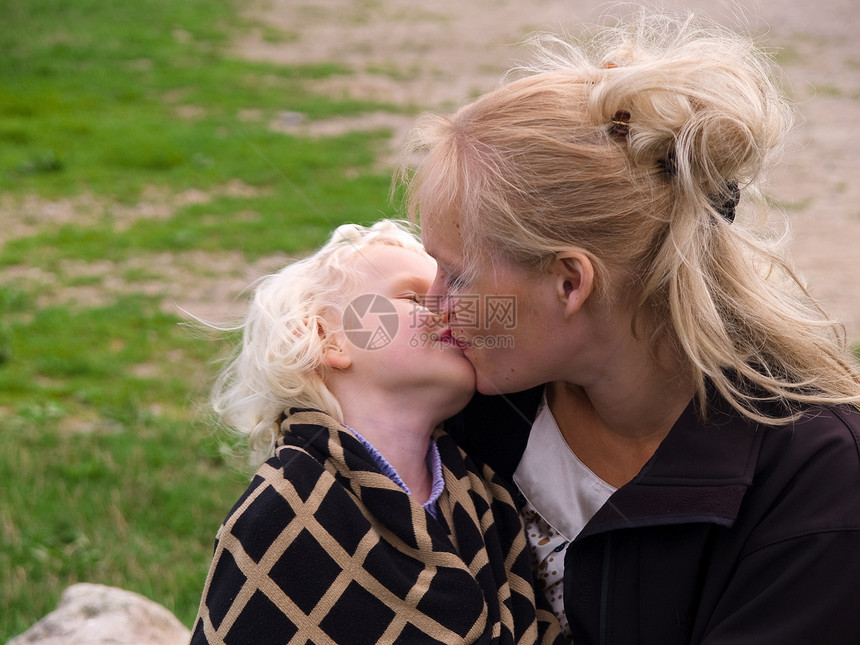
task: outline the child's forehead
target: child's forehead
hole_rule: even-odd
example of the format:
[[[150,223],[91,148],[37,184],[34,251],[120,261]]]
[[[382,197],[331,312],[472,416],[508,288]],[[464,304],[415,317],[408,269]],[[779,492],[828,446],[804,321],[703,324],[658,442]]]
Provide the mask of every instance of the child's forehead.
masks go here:
[[[413,261],[414,260],[423,261],[426,259],[433,260],[423,249],[417,248],[410,248],[397,244],[376,243],[354,248],[353,253],[350,254],[354,262],[366,261],[370,258],[375,258],[389,260]]]
[[[435,261],[421,249],[416,249],[390,244],[374,244],[354,249],[349,255],[349,262],[358,270],[373,277],[381,278],[390,276],[395,273],[414,273],[422,276],[427,273],[435,273]]]

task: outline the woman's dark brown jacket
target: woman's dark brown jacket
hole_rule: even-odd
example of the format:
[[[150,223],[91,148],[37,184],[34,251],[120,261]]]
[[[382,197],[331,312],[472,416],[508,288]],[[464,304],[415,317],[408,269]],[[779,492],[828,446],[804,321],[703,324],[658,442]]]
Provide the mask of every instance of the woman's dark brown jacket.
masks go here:
[[[809,407],[800,421],[783,427],[766,427],[750,422],[717,400],[705,422],[700,421],[695,402],[690,404],[648,463],[631,482],[617,490],[569,546],[565,558],[565,606],[576,644],[680,644],[783,645],[806,643],[829,645],[860,643],[860,411],[852,407]],[[478,398],[446,427],[472,456],[486,461],[501,475],[510,479],[522,454],[541,393],[532,391],[514,396]]]

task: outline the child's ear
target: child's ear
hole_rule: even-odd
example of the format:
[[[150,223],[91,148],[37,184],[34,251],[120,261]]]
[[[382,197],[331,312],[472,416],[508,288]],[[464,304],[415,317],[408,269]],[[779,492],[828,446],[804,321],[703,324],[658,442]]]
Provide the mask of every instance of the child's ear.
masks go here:
[[[328,339],[328,347],[325,352],[324,359],[324,363],[329,367],[340,370],[344,370],[351,366],[352,360],[351,356],[348,350],[349,345],[343,334],[331,334]],[[322,336],[322,329],[320,331]]]
[[[592,292],[594,281],[594,268],[589,256],[581,251],[574,249],[560,252],[556,256],[554,269],[556,274],[556,288],[557,296],[564,306],[566,317],[573,315],[580,310]]]
[[[330,347],[326,352],[324,359],[325,364],[333,369],[344,370],[350,366],[352,361],[351,358],[347,352],[339,346],[334,347]]]

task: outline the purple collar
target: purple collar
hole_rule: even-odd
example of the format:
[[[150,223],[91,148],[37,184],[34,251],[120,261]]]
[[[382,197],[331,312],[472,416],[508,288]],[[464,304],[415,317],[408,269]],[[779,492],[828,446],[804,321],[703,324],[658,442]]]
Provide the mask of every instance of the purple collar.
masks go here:
[[[445,486],[442,471],[441,459],[436,442],[431,438],[426,457],[426,461],[432,476],[431,497],[421,506],[436,520],[437,502]],[[374,462],[380,469],[382,473],[388,477],[408,494],[411,495],[410,490],[395,469],[371,443],[350,426],[345,425],[366,449]]]

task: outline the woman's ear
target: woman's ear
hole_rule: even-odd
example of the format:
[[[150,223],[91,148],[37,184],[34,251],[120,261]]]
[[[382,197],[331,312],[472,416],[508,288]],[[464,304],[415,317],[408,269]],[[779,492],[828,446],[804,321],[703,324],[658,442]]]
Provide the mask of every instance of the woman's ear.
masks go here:
[[[558,298],[564,305],[566,318],[580,310],[592,292],[594,281],[594,267],[588,255],[578,250],[570,250],[557,253],[554,268],[556,275],[556,289]]]

